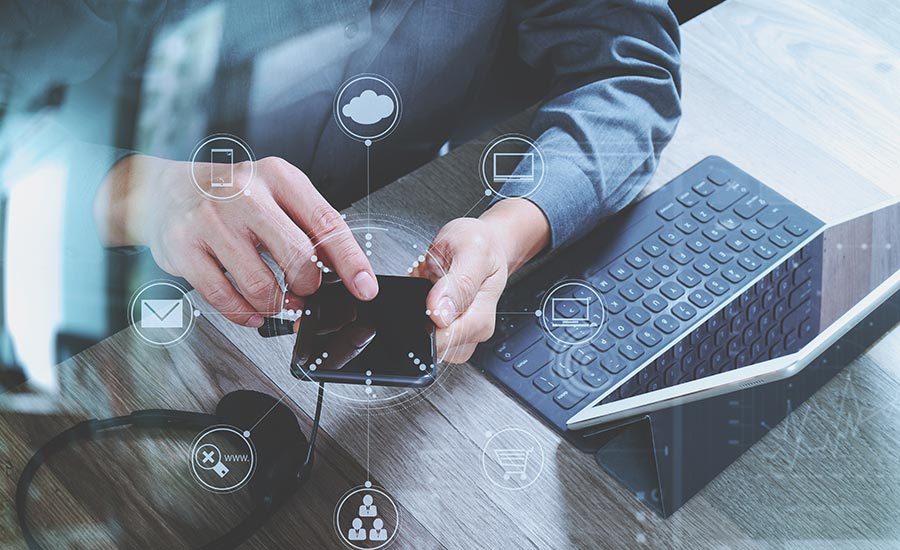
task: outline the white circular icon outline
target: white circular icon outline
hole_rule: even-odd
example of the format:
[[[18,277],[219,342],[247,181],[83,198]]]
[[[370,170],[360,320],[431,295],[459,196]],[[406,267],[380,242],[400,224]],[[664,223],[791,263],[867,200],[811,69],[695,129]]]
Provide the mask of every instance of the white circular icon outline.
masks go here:
[[[219,133],[208,136],[195,146],[192,152],[190,162],[190,173],[192,182],[197,190],[207,198],[218,201],[226,201],[234,199],[246,194],[255,178],[256,170],[256,157],[248,144],[236,136],[224,133]],[[198,180],[195,171],[195,165],[197,161],[197,156],[204,148],[207,144],[217,140],[223,140],[232,142],[238,146],[243,150],[249,161],[250,167],[250,174],[245,184],[238,188],[233,194],[225,196],[219,196],[206,191]]]
[[[393,543],[400,529],[401,521],[400,509],[392,497],[383,490],[374,486],[370,487],[360,486],[347,491],[335,508],[333,525],[338,536],[342,543],[354,550],[381,550]],[[351,497],[362,492],[368,492],[375,493],[385,498],[390,504],[394,510],[396,519],[394,527],[389,537],[379,545],[374,547],[363,547],[356,545],[349,541],[340,524],[340,515],[344,505],[348,502]]]
[[[226,494],[234,492],[240,489],[246,485],[252,477],[255,472],[256,466],[256,450],[251,440],[243,434],[245,433],[232,426],[224,425],[218,425],[203,430],[194,440],[191,447],[190,461],[191,467],[191,472],[195,480],[205,489],[217,494]],[[217,487],[208,483],[202,479],[197,470],[196,458],[200,448],[208,445],[219,448],[211,444],[200,444],[203,438],[218,432],[227,432],[238,436],[246,445],[250,454],[250,466],[244,477],[236,483],[227,487]],[[206,472],[213,468],[208,469],[201,468]],[[221,451],[218,451],[221,459]]]
[[[496,138],[486,146],[481,155],[479,162],[481,181],[486,191],[501,198],[526,198],[534,194],[540,188],[544,181],[546,173],[546,165],[545,158],[541,150],[534,141],[530,137],[520,134],[506,134]],[[491,156],[493,151],[498,145],[512,141],[516,141],[524,143],[532,150],[536,153],[540,162],[540,175],[533,187],[525,194],[510,196],[503,194],[499,189],[495,189],[491,184],[491,179],[488,175],[487,166],[487,161]]]
[[[195,324],[195,319],[197,315],[197,311],[189,297],[187,290],[175,282],[162,280],[163,281],[152,281],[144,285],[137,290],[129,302],[128,311],[128,321],[132,328],[142,340],[154,346],[163,347],[174,345],[182,341],[191,331]],[[189,309],[188,321],[187,325],[177,337],[166,341],[157,341],[143,334],[136,321],[134,313],[135,307],[143,293],[154,287],[162,287],[164,286],[173,288],[182,294],[182,300],[187,302]]]
[[[333,103],[333,112],[334,118],[339,127],[345,135],[359,141],[371,143],[385,138],[396,129],[399,123],[402,107],[402,103],[399,91],[386,77],[372,73],[364,73],[350,78],[342,84],[335,96]],[[386,87],[393,97],[395,107],[392,120],[390,124],[386,129],[379,133],[371,136],[359,134],[350,130],[342,119],[340,111],[341,105],[341,99],[348,88],[352,85],[363,80],[370,80],[375,81]]]
[[[568,346],[581,346],[590,342],[600,334],[608,321],[608,315],[606,306],[601,293],[592,285],[586,281],[571,279],[573,280],[565,280],[558,283],[545,293],[540,306],[540,320],[541,327],[548,336],[559,343]],[[552,318],[552,299],[554,294],[570,286],[580,287],[585,289],[592,293],[600,306],[601,316],[600,322],[594,327],[589,335],[582,339],[572,341],[561,338],[552,331],[554,327],[548,326],[548,318]],[[551,308],[548,313],[548,306]]]
[[[481,460],[483,473],[490,482],[499,488],[512,491],[524,490],[537,482],[543,472],[546,457],[544,451],[543,446],[538,438],[529,431],[522,428],[514,427],[507,427],[491,435],[483,446]],[[489,470],[489,464],[493,463],[493,459],[488,456],[488,449],[493,441],[501,435],[506,433],[515,433],[523,435],[534,443],[532,449],[536,448],[540,454],[539,467],[537,473],[531,476],[531,479],[525,484],[517,486],[513,486],[505,485],[496,480]]]

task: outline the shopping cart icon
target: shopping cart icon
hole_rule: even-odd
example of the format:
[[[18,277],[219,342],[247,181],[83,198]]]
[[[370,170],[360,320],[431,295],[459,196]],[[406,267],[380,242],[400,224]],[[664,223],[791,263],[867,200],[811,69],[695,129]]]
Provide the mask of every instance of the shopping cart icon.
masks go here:
[[[497,460],[504,472],[504,479],[508,480],[517,475],[522,481],[528,479],[527,468],[528,458],[534,449],[496,449],[495,454]]]

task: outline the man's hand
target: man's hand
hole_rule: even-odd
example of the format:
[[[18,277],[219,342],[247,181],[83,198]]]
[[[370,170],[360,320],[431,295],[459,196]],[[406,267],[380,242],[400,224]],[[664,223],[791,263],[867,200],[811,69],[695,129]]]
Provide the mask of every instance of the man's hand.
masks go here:
[[[438,328],[436,335],[438,358],[453,363],[465,362],[470,358],[478,344],[490,338],[494,332],[497,302],[506,285],[508,276],[549,244],[550,234],[549,224],[543,214],[534,204],[522,199],[507,199],[496,204],[478,219],[460,218],[447,223],[434,239],[424,263],[419,265],[412,275],[429,278],[435,283],[426,300],[426,306]]]
[[[300,297],[314,293],[321,281],[321,269],[310,259],[313,255],[334,269],[352,294],[363,301],[376,297],[378,288],[372,267],[339,213],[326,202],[303,172],[281,159],[267,158],[256,162],[256,173],[247,195],[226,201],[215,201],[203,196],[192,186],[190,164],[134,154],[120,161],[110,172],[95,201],[95,216],[109,246],[147,245],[161,268],[174,275],[183,277],[215,308],[233,322],[254,327],[262,326],[264,315],[280,311],[284,305],[273,273],[258,254],[266,249],[284,270],[289,302],[296,308],[300,306]],[[246,162],[234,166],[236,184],[249,177],[250,167]],[[223,268],[231,275],[240,292],[224,277]],[[313,242],[322,243],[314,249]]]

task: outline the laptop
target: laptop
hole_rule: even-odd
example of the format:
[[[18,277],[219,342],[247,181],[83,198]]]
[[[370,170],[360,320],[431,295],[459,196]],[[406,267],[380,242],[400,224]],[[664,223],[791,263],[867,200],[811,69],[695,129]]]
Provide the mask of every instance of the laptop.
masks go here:
[[[509,291],[500,303],[496,336],[477,350],[476,364],[557,430],[573,439],[577,430],[793,376],[900,288],[900,247],[891,245],[891,236],[900,234],[900,202],[894,201],[830,226],[720,157],[709,157],[606,223]]]

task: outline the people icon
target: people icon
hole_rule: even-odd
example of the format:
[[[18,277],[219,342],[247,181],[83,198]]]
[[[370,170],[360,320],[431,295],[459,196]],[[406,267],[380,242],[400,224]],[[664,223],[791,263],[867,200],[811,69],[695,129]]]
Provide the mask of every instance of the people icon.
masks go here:
[[[352,528],[348,532],[348,540],[353,541],[366,541],[366,530],[363,526],[363,521],[359,518],[355,518],[352,523]]]
[[[376,518],[373,522],[373,528],[369,532],[369,539],[372,541],[387,541],[387,531],[384,527],[384,523],[382,519]]]
[[[359,511],[358,515],[360,518],[367,517],[377,517],[378,513],[377,505],[374,505],[374,500],[372,496],[367,493],[363,498],[363,504],[359,507]]]

